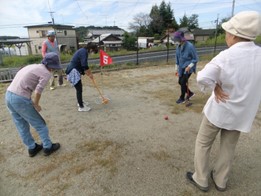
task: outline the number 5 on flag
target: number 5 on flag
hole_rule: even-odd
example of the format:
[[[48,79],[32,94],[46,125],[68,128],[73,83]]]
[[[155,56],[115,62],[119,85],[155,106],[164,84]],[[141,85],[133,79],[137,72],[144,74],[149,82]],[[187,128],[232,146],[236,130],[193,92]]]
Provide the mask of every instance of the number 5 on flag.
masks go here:
[[[107,53],[102,50],[100,50],[100,66],[102,66],[102,67],[107,65],[112,64],[112,59]]]

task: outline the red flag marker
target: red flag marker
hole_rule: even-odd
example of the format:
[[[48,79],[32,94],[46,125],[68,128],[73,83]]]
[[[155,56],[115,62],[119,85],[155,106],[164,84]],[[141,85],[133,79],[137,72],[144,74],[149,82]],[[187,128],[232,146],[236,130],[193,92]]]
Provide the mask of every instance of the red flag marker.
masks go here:
[[[107,65],[112,64],[112,59],[107,53],[102,50],[100,50],[100,66],[102,67]]]

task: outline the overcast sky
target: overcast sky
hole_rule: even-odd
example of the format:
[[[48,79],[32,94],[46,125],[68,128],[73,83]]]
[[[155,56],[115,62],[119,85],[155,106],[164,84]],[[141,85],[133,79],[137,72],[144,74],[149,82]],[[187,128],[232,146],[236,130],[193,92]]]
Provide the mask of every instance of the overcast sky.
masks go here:
[[[0,36],[7,35],[11,36],[28,37],[27,29],[23,27],[29,25],[46,24],[52,20],[49,12],[53,12],[53,17],[56,24],[72,25],[76,27],[81,26],[113,26],[115,25],[129,32],[129,23],[133,21],[134,16],[139,13],[149,14],[153,5],[160,5],[163,0],[80,0],[0,0]],[[189,17],[193,14],[198,14],[199,24],[200,28],[215,28],[215,21],[219,16],[219,19],[231,16],[232,12],[232,4],[233,0],[175,0],[169,1],[165,0],[166,3],[171,3],[171,7],[174,12],[174,16],[178,23],[180,18],[185,14]],[[235,0],[235,6],[234,13],[244,10],[254,10],[261,13],[261,0]]]

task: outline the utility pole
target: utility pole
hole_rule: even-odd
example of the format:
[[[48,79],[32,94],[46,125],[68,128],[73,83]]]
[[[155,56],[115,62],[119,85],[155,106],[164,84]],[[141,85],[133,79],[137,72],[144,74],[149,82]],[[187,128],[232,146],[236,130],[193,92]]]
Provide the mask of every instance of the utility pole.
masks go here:
[[[2,53],[0,51],[0,65],[4,64],[3,63]]]
[[[58,41],[57,34],[55,30],[55,25],[53,13],[55,12],[51,11],[50,3],[49,0],[48,0],[48,4],[50,12],[49,11],[52,21],[53,29],[55,33],[56,37],[55,35],[56,39],[56,40],[58,48],[59,50]]]
[[[215,20],[216,24],[215,37],[214,49],[213,56],[215,56],[216,51],[217,37],[218,21],[219,19],[219,13],[217,16],[216,22]]]
[[[52,24],[54,25],[54,20],[53,13],[55,13],[51,11],[49,12],[52,20]]]
[[[139,47],[138,38],[137,36],[136,47],[136,65],[139,65]]]
[[[174,20],[171,19],[167,21],[167,64],[169,60],[169,51],[170,39],[169,41],[170,35],[170,28],[172,25],[172,21]]]
[[[235,2],[235,0],[233,0],[232,7],[232,12],[231,17],[235,16],[234,15]]]
[[[55,12],[51,11],[49,12],[52,20],[53,30],[54,30],[57,44],[57,45],[59,48],[58,44],[59,46],[58,41],[57,31],[55,29],[55,23],[53,13]]]
[[[170,39],[169,41],[170,35],[170,25],[172,21],[171,19],[169,22],[168,20],[167,29],[167,64],[169,60],[169,48],[170,42],[169,44]]]

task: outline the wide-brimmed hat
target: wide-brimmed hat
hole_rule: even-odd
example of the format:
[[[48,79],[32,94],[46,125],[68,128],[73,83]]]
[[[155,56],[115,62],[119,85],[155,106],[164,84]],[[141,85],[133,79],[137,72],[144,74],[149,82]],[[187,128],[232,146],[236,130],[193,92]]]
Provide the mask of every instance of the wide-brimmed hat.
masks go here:
[[[173,40],[175,42],[187,41],[186,40],[184,36],[184,32],[182,31],[177,31],[174,33]]]
[[[55,31],[51,30],[47,32],[47,37],[51,36],[55,36],[56,35]]]
[[[51,53],[46,53],[46,54],[43,60],[42,59],[42,64],[46,65],[47,68],[56,69],[62,69],[61,65],[60,67],[60,62],[58,54],[54,52],[49,52]]]
[[[257,36],[261,34],[261,16],[258,12],[254,11],[242,11],[234,16],[228,21],[223,23],[222,26],[222,27],[225,31],[230,33],[238,37],[244,38],[250,40],[255,40]]]

